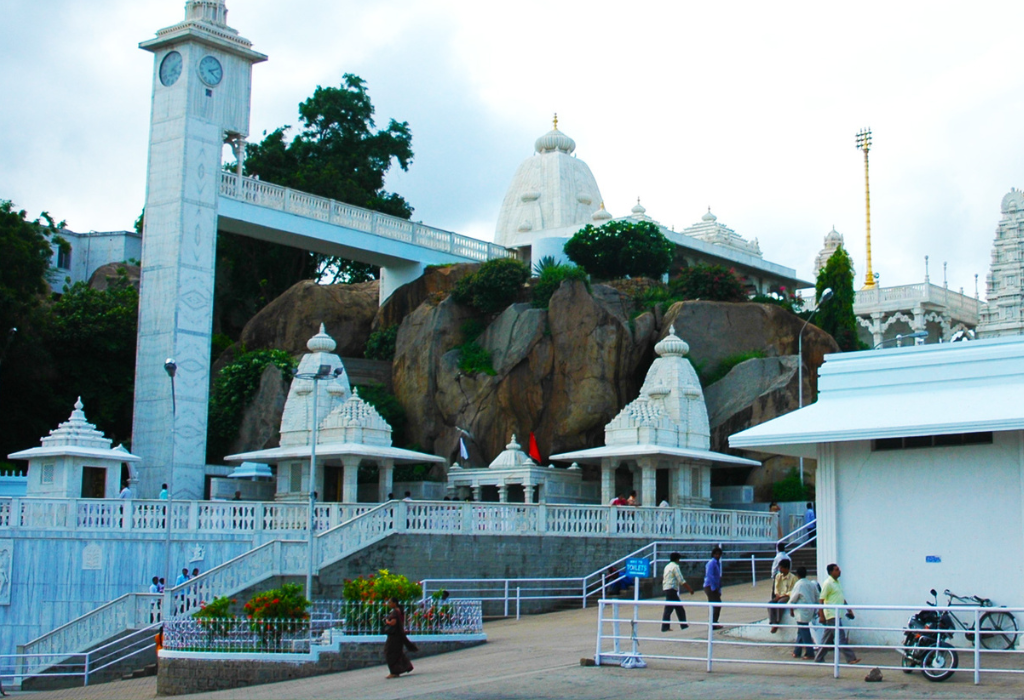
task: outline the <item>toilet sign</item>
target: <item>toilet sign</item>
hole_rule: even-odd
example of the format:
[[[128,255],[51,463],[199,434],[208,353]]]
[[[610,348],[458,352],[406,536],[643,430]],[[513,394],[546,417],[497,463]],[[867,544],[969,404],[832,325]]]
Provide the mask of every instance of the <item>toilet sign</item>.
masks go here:
[[[651,576],[651,563],[648,559],[640,557],[634,557],[625,559],[625,575],[637,578],[647,578]]]

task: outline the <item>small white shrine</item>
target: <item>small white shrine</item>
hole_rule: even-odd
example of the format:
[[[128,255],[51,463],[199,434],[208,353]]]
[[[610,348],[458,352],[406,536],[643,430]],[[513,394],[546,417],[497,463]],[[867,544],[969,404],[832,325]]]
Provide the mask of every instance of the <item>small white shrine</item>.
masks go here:
[[[474,501],[493,501],[495,491],[499,502],[550,503],[592,503],[596,495],[582,480],[582,470],[575,464],[568,468],[544,467],[537,464],[522,449],[514,434],[506,447],[486,468],[467,468],[454,463],[448,472],[448,495],[458,501],[471,496]]]
[[[111,447],[112,441],[86,419],[83,403],[79,397],[69,418],[41,440],[41,446],[9,454],[10,459],[29,460],[26,496],[44,498],[117,498],[124,484],[122,471],[128,473],[127,483],[135,492],[137,476],[133,465],[142,459],[128,452],[123,446]]]
[[[702,390],[696,373],[686,356],[689,346],[676,335],[674,325],[666,337],[655,346],[657,357],[649,369],[637,399],[627,405],[605,428],[605,447],[552,455],[551,460],[601,464],[601,502],[607,504],[615,497],[615,471],[624,468],[631,473],[633,487],[642,505],[653,506],[665,500],[674,506],[709,507],[711,502],[711,465],[732,466],[759,466],[759,462],[710,451],[710,428]],[[661,470],[667,474],[667,488],[658,494],[658,474]]]
[[[433,455],[392,447],[392,428],[373,407],[352,391],[340,358],[333,351],[337,345],[321,324],[319,332],[307,342],[309,352],[302,357],[286,401],[281,422],[281,443],[279,447],[227,456],[225,460],[231,462],[250,462],[276,465],[276,500],[304,501],[309,498],[313,424],[317,425],[316,452],[317,467],[313,489],[321,502],[358,503],[358,471],[361,466],[376,466],[378,473],[378,501],[386,501],[393,488],[393,471],[396,463],[444,463],[445,459]],[[301,378],[319,374],[322,379]]]

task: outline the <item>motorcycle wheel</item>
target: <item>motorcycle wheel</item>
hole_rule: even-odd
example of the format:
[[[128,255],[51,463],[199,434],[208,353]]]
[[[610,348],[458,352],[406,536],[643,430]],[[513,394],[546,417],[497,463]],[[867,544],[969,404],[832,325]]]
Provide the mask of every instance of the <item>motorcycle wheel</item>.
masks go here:
[[[947,644],[943,642],[937,647],[929,649],[922,660],[922,670],[927,679],[934,682],[943,682],[953,675],[954,671],[958,666],[958,654]]]

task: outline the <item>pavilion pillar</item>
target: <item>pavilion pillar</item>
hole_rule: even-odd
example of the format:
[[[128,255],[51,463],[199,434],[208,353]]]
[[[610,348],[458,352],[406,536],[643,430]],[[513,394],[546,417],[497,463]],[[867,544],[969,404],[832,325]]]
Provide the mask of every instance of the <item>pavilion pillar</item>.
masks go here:
[[[344,503],[358,503],[358,468],[361,461],[361,457],[355,456],[345,456],[342,458],[343,468],[343,492],[341,500]]]
[[[656,463],[651,458],[644,458],[637,461],[641,471],[640,504],[646,506],[656,506]]]
[[[499,503],[507,503],[508,499],[507,497],[508,491],[508,484],[503,482],[498,484]]]
[[[611,459],[606,458],[601,460],[601,501],[602,505],[609,505],[615,496],[614,492],[614,466]]]
[[[393,491],[393,480],[394,462],[390,459],[385,459],[378,465],[379,481],[379,488],[378,501],[383,502],[388,501],[388,494]]]
[[[882,342],[884,335],[882,329],[882,321],[884,314],[881,312],[874,312],[871,314],[872,324],[871,329],[873,340],[873,345],[876,346]]]
[[[692,467],[686,463],[678,464],[674,467],[674,480],[676,484],[676,490],[675,505],[680,506],[687,505],[692,495],[691,491],[692,479]]]
[[[525,503],[530,504],[534,503],[534,490],[535,484],[528,482],[524,482],[523,486],[524,490],[524,499]]]
[[[482,500],[482,486],[479,484],[474,484],[471,486],[472,496],[473,500],[479,502]]]

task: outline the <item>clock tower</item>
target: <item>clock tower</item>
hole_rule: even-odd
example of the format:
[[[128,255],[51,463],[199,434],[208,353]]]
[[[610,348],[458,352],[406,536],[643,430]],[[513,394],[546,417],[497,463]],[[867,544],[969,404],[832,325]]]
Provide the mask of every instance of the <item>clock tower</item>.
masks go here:
[[[142,457],[139,497],[155,499],[163,483],[170,483],[173,498],[198,499],[204,495],[216,235],[218,226],[217,210],[223,145],[230,142],[240,156],[249,128],[252,65],[268,58],[251,49],[251,43],[227,25],[224,0],[187,0],[184,21],[158,31],[155,38],[141,43],[139,47],[155,54],[142,255],[142,271],[134,403],[133,452]],[[178,368],[172,379],[165,371],[164,362],[173,357]]]

